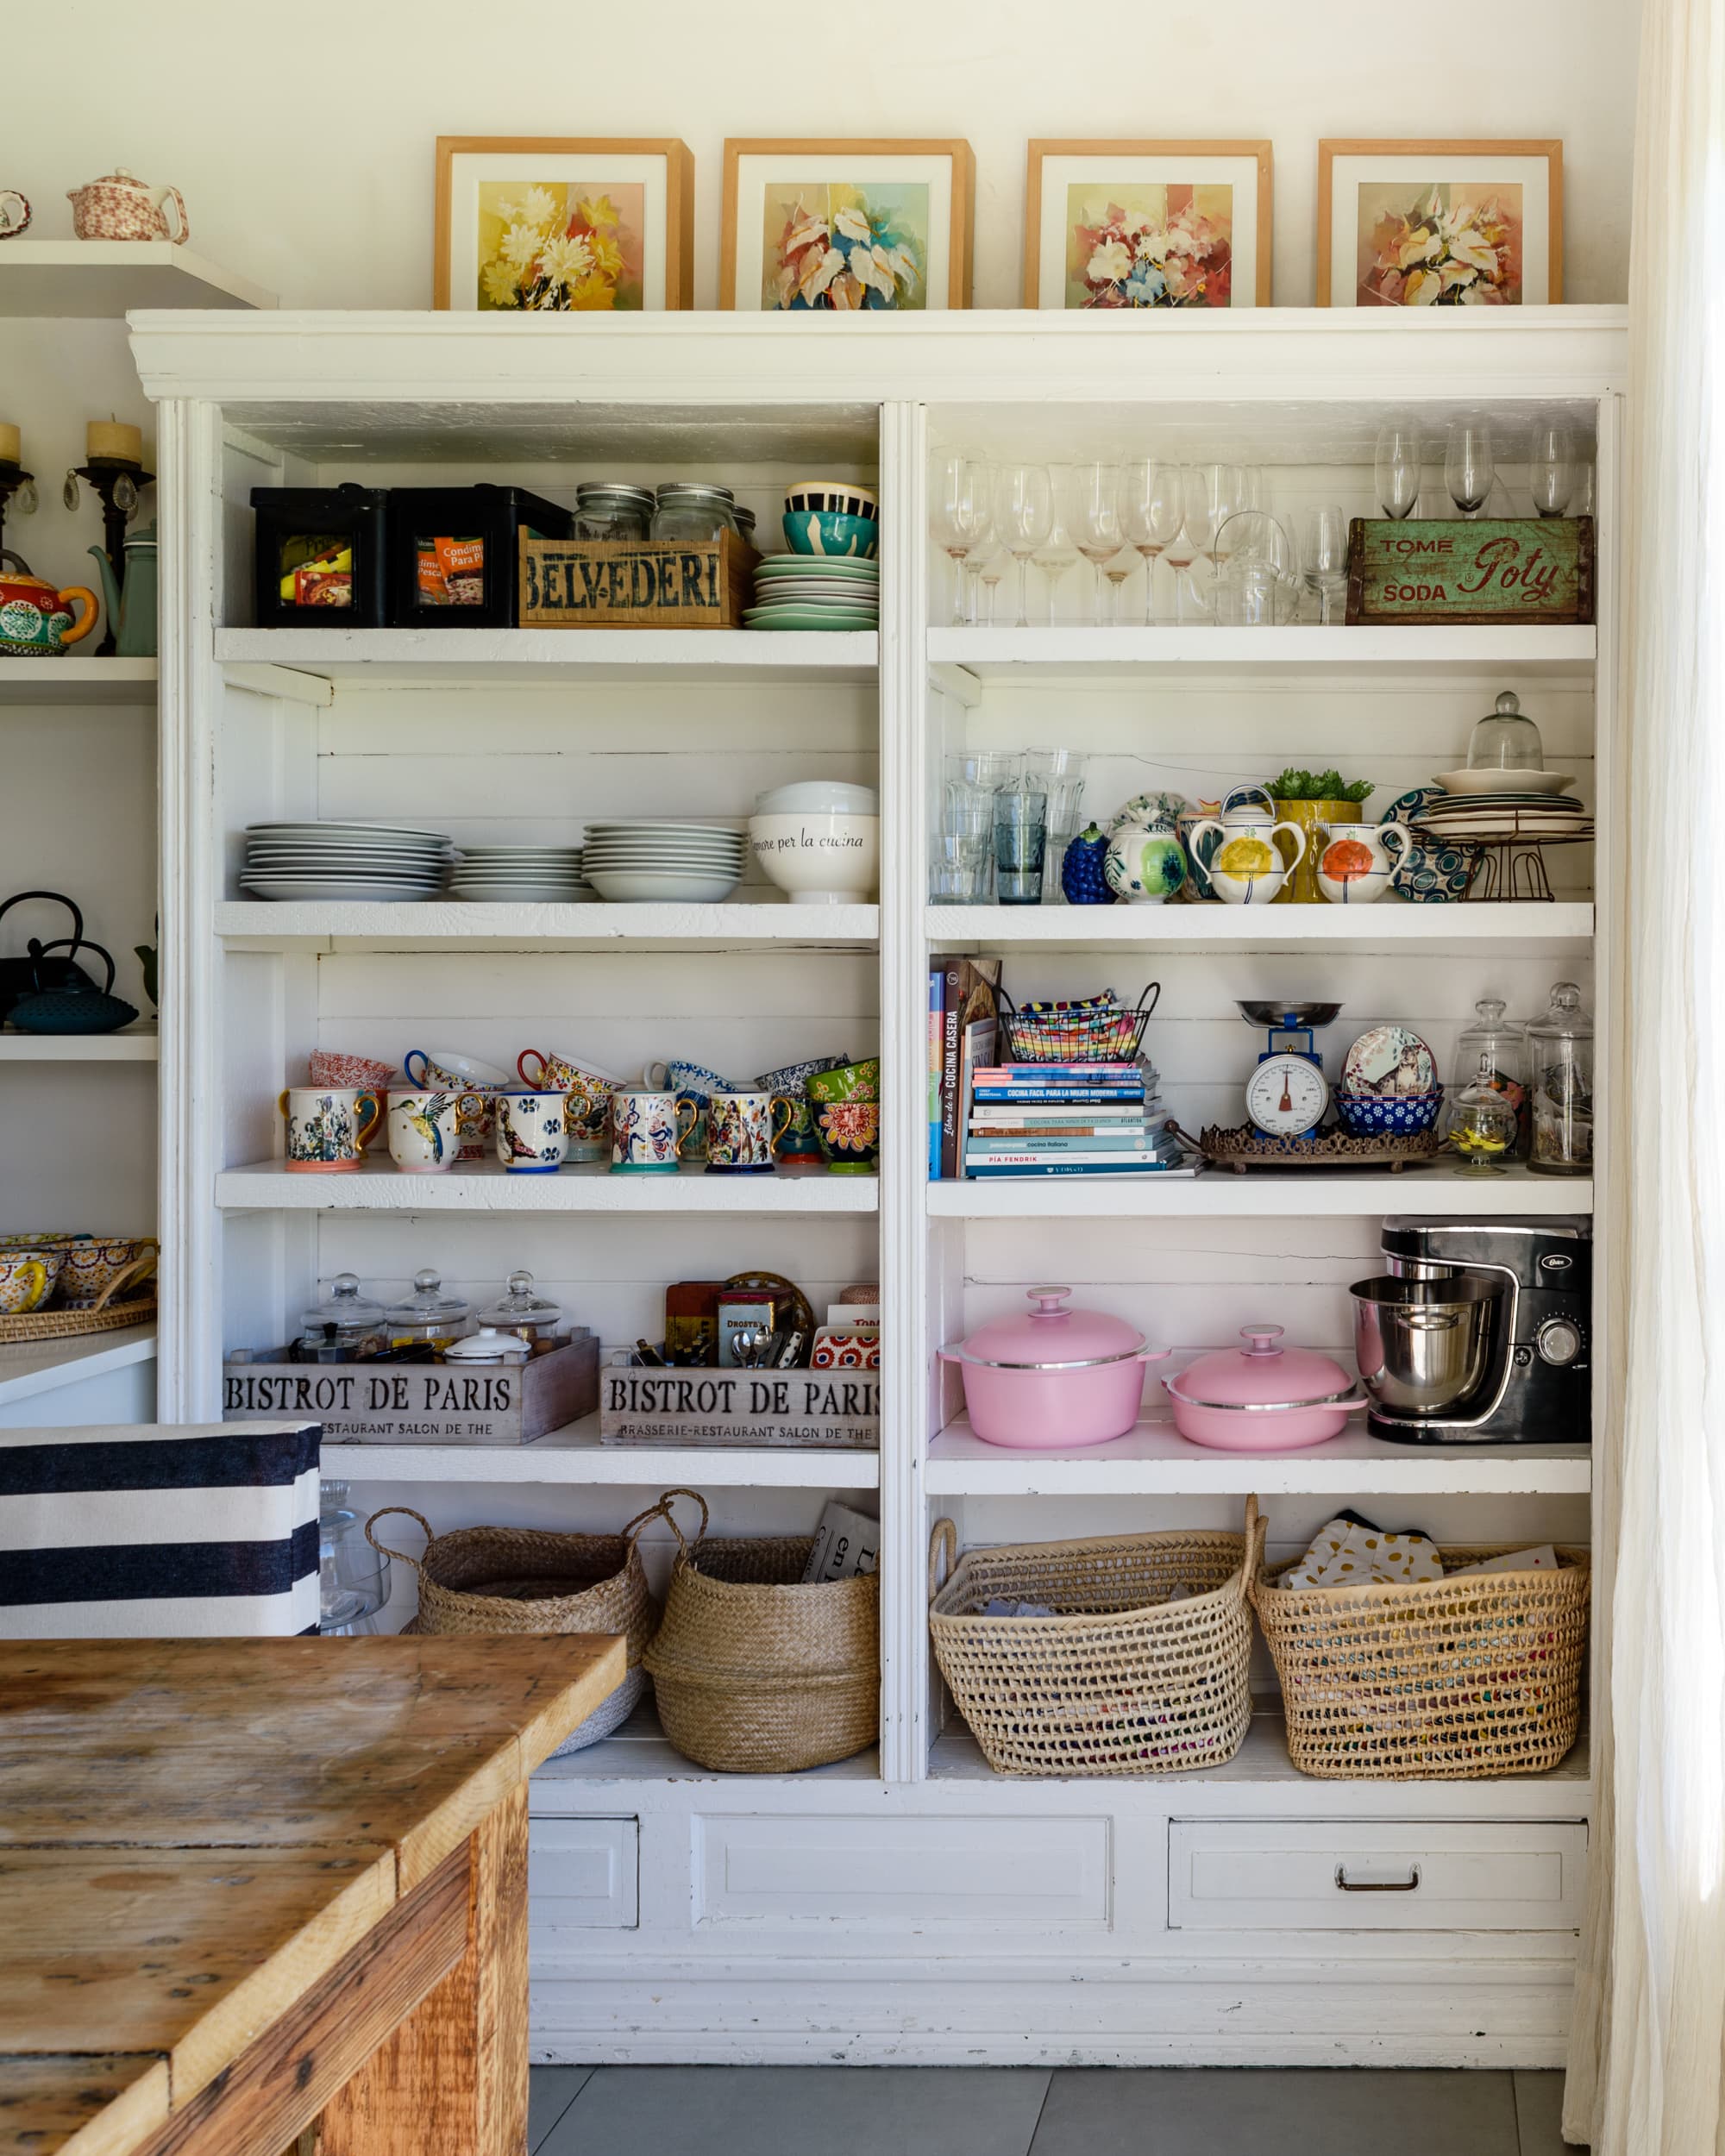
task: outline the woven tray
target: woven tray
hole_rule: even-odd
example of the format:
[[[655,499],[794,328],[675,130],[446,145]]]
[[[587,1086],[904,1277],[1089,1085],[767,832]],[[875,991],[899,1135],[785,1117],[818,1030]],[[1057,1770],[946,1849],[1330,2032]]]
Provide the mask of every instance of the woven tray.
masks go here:
[[[158,1313],[154,1292],[123,1302],[113,1300],[118,1289],[134,1287],[155,1269],[155,1255],[152,1253],[135,1260],[116,1276],[96,1303],[85,1308],[49,1310],[0,1317],[0,1346],[74,1338],[119,1330],[154,1320]]]

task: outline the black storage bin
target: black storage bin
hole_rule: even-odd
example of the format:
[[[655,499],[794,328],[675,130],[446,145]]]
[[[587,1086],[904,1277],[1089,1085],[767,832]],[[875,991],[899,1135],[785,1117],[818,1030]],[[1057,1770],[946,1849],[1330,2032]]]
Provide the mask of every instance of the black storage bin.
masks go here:
[[[518,625],[518,539],[521,533],[551,540],[574,537],[574,513],[522,488],[481,483],[468,487],[394,488],[390,492],[388,516],[388,620],[391,626],[424,628],[513,627]]]
[[[254,595],[256,625],[261,628],[310,626],[379,627],[385,624],[386,516],[388,491],[348,483],[333,488],[255,488],[250,497],[254,512]]]

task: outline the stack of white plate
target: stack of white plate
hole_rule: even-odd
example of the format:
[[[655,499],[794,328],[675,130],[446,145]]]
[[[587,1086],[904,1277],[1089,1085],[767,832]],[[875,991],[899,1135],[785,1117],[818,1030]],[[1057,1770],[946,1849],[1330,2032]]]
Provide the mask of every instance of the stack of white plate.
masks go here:
[[[869,630],[877,627],[879,609],[879,566],[872,560],[784,554],[763,557],[756,572],[756,605],[743,616],[750,629],[778,630]]]
[[[1499,789],[1489,794],[1452,793],[1430,802],[1417,813],[1416,820],[1423,830],[1440,836],[1446,843],[1510,837],[1583,838],[1593,837],[1593,823],[1583,804],[1545,791]]]
[[[475,903],[572,902],[592,899],[597,895],[583,874],[583,849],[577,847],[467,846],[461,849],[450,882],[451,893],[457,899]]]
[[[448,835],[414,828],[343,822],[270,822],[248,827],[247,863],[238,881],[248,896],[279,901],[359,900],[397,901],[433,899],[443,889],[452,845]]]
[[[597,893],[607,901],[717,902],[727,898],[743,877],[748,847],[747,833],[718,825],[644,819],[624,819],[588,824],[583,849],[584,873]]]

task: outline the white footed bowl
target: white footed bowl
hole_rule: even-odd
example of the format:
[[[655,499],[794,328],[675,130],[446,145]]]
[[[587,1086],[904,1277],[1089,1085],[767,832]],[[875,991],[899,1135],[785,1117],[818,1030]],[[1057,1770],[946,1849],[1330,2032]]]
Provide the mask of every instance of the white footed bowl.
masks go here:
[[[797,903],[839,904],[866,902],[875,896],[879,862],[879,816],[812,812],[756,814],[749,820],[749,839],[763,874]]]

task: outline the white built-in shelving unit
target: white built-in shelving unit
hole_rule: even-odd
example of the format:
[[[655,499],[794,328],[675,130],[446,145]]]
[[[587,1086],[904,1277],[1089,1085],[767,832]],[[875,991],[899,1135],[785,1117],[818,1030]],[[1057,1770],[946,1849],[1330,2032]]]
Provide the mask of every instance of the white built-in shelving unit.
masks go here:
[[[930,1185],[925,1174],[926,968],[943,951],[1000,951],[1015,996],[1163,985],[1147,1043],[1182,1125],[1233,1119],[1256,1044],[1236,997],[1333,997],[1346,1006],[1327,1053],[1378,1018],[1416,1024],[1446,1064],[1479,994],[1533,1016],[1561,977],[1602,1006],[1614,942],[1615,530],[1625,329],[1621,310],[1552,308],[1456,320],[1279,310],[1209,319],[939,315],[818,325],[743,316],[516,323],[456,316],[140,317],[133,330],[166,475],[161,779],[172,1006],[164,1023],[164,1413],[218,1414],[223,1351],[279,1344],[317,1285],[343,1269],[394,1289],[426,1262],[475,1294],[523,1263],[610,1346],[654,1332],[664,1282],[762,1266],[796,1277],[819,1307],[847,1281],[880,1279],[888,1342],[879,1454],[602,1447],[590,1419],[523,1447],[329,1446],[324,1468],[432,1520],[615,1528],[666,1487],[703,1489],[720,1532],[807,1529],[830,1492],[877,1496],[881,1520],[881,1719],[878,1751],[803,1777],[715,1777],[670,1751],[648,1708],[606,1744],[555,1763],[535,1781],[534,2055],[541,2058],[1553,2065],[1561,2056],[1591,1783],[1586,1740],[1549,1777],[1496,1782],[1315,1783],[1292,1770],[1266,1660],[1251,1737],[1225,1771],[1099,1782],[994,1777],[944,1700],[926,1647],[927,1541],[944,1514],[969,1545],[1170,1525],[1235,1526],[1256,1491],[1280,1555],[1349,1502],[1450,1539],[1588,1539],[1594,1446],[1410,1451],[1364,1436],[1270,1461],[1195,1451],[1162,1420],[1155,1386],[1131,1435],[1088,1453],[1027,1457],[979,1445],[936,1349],[1056,1277],[1189,1359],[1253,1319],[1346,1355],[1348,1282],[1375,1269],[1383,1215],[1591,1213],[1595,1184],[1452,1172]],[[1372,442],[1385,416],[1467,407],[1513,438],[1535,410],[1559,410],[1597,447],[1598,628],[1260,630],[944,627],[944,566],[926,540],[928,461],[943,448],[1042,457],[1229,454],[1265,465],[1277,506],[1332,499],[1369,513]],[[880,636],[259,630],[247,624],[252,485],[511,480],[563,497],[586,474],[722,477],[773,530],[785,482],[815,473],[878,480],[884,528]],[[1199,795],[1299,762],[1371,776],[1383,801],[1459,761],[1473,719],[1513,687],[1599,818],[1601,844],[1559,856],[1555,905],[1154,909],[940,908],[924,899],[929,801],[949,750],[1062,744],[1087,753],[1092,813],[1155,787]],[[887,1116],[879,1180],[555,1177],[284,1175],[274,1099],[316,1045],[386,1056],[441,1047],[508,1067],[530,1045],[625,1070],[678,1053],[739,1078],[815,1052],[882,1055]],[[878,784],[883,807],[879,906],[807,909],[753,881],[715,908],[257,905],[238,892],[242,827],[266,816],[375,816],[494,840],[572,840],[593,816],[743,817],[762,787],[813,774]],[[1212,1853],[1517,1861],[1529,1886],[1508,1903],[1420,1898],[1192,1919],[1184,1885],[1196,1821]],[[1609,1056],[1601,1074],[1600,1203],[1609,1188]],[[1598,1311],[1616,1247],[1602,1218]],[[661,1577],[671,1545],[657,1527],[643,1546]]]

